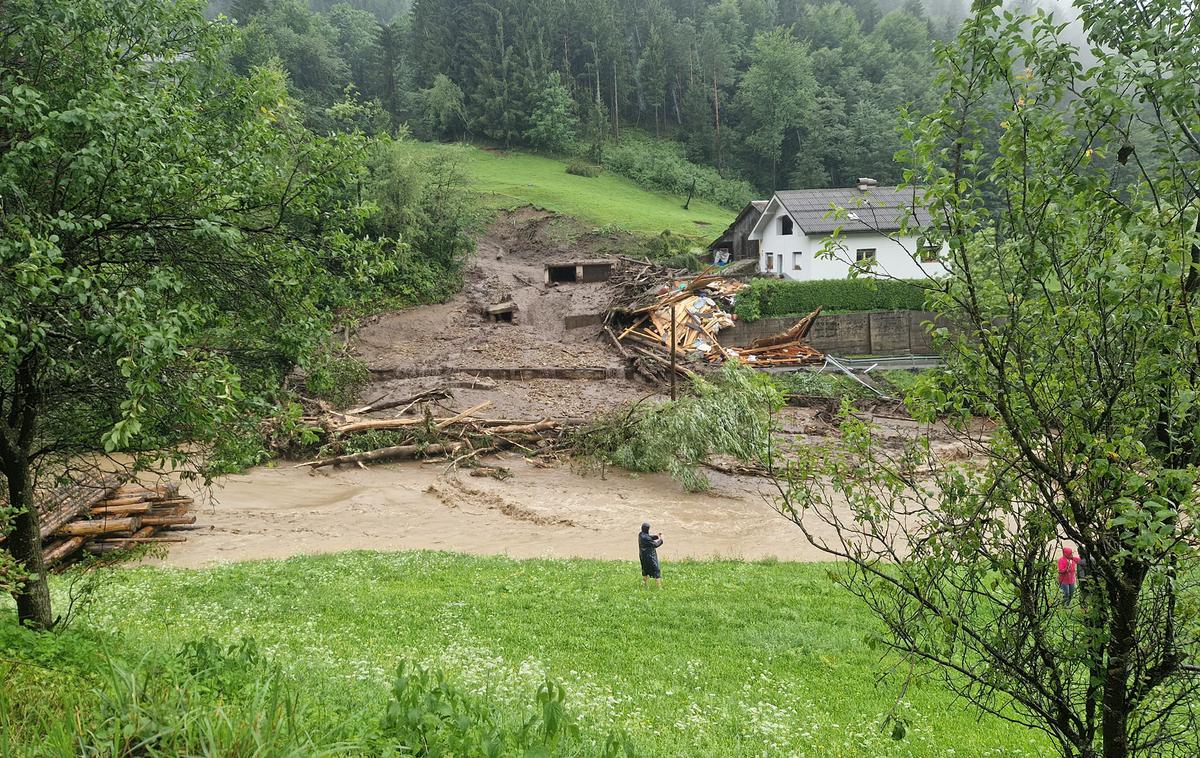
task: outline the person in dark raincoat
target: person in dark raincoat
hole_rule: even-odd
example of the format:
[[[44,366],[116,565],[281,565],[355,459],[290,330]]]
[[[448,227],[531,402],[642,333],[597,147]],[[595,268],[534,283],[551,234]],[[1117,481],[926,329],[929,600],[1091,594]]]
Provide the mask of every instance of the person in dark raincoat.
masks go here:
[[[643,586],[647,586],[649,578],[653,578],[661,589],[662,582],[660,565],[657,554],[657,548],[663,545],[663,541],[660,534],[650,534],[650,523],[643,523],[638,537],[640,562],[643,582]]]

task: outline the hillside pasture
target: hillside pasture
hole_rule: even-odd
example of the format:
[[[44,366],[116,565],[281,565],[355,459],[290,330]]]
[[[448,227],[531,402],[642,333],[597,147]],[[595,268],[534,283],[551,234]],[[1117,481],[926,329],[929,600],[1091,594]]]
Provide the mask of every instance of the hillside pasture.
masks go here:
[[[472,181],[472,189],[482,194],[485,205],[499,209],[511,209],[529,205],[574,217],[599,227],[617,228],[642,235],[656,235],[666,230],[704,244],[718,236],[733,219],[734,213],[709,202],[693,199],[687,211],[682,208],[685,198],[647,191],[628,179],[606,172],[590,177],[567,173],[568,162],[545,156],[513,151],[499,151],[463,144],[411,143],[411,149],[417,154],[452,156]]]

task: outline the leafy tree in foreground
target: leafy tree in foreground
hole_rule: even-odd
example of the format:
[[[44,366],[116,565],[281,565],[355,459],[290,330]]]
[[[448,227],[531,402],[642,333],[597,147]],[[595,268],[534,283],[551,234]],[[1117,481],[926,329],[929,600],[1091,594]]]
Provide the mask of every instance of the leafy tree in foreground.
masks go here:
[[[111,453],[133,467],[165,459],[202,468],[207,450],[227,441],[259,379],[268,385],[297,360],[323,320],[315,306],[330,272],[353,271],[364,247],[340,231],[357,213],[341,201],[359,162],[360,142],[347,137],[319,141],[299,126],[278,73],[256,69],[247,80],[232,75],[219,60],[226,27],[206,24],[196,0],[13,0],[0,19],[0,472],[7,488],[0,516],[0,585],[14,592],[21,621],[44,629],[54,623],[42,560],[39,519],[30,502],[35,489]]]
[[[968,462],[948,463],[926,441],[900,452],[875,445],[868,425],[847,420],[841,450],[819,451],[790,470],[781,486],[782,506],[816,546],[847,560],[843,579],[886,624],[885,642],[921,666],[933,664],[952,688],[983,710],[1046,733],[1064,756],[1200,755],[1200,612],[1197,467],[1200,462],[1200,135],[1200,72],[1194,3],[1169,0],[1078,2],[1097,64],[1086,71],[1052,19],[1001,14],[998,2],[978,2],[962,32],[941,56],[944,100],[915,130],[910,180],[924,185],[955,276],[931,286],[931,303],[956,330],[943,336],[949,366],[917,399],[929,421],[932,409],[952,412],[950,426],[973,456]],[[1087,561],[1081,592],[1073,606],[1060,600],[1053,559],[1064,542],[1080,547]],[[996,122],[1003,130],[997,146],[987,137]],[[991,416],[995,427],[971,419],[973,411]]]

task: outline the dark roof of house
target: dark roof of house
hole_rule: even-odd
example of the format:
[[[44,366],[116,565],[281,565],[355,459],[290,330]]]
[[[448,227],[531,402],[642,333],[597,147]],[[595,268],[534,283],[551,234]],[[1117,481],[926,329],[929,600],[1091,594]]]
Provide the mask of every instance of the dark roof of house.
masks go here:
[[[862,191],[858,187],[777,191],[776,196],[795,222],[807,234],[831,233],[840,226],[842,233],[881,231],[886,232],[898,231],[902,221],[907,220],[911,229],[931,225],[932,217],[922,205],[922,194],[920,189],[874,186]],[[840,217],[832,213],[835,208],[844,208],[850,216]]]
[[[731,241],[735,227],[751,212],[755,213],[754,223],[769,204],[769,200],[753,200],[742,209],[734,220],[722,233],[719,237],[710,244],[708,249],[713,249],[725,242]]]

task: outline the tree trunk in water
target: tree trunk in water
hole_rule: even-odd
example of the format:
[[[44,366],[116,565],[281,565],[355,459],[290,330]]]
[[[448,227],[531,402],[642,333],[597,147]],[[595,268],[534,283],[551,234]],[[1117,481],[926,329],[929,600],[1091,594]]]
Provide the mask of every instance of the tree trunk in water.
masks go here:
[[[28,459],[21,458],[7,467],[4,473],[8,481],[9,504],[17,510],[7,548],[15,560],[23,569],[26,576],[20,588],[13,593],[17,605],[18,621],[28,627],[41,630],[49,629],[53,624],[51,601],[45,574],[45,568],[38,515],[33,500],[33,483]]]

